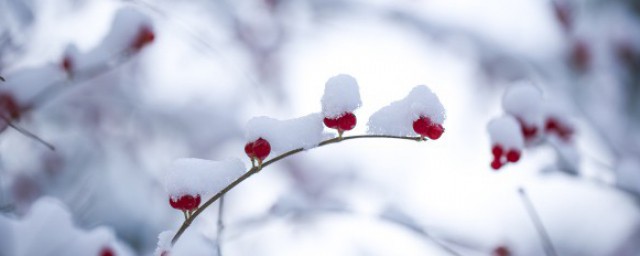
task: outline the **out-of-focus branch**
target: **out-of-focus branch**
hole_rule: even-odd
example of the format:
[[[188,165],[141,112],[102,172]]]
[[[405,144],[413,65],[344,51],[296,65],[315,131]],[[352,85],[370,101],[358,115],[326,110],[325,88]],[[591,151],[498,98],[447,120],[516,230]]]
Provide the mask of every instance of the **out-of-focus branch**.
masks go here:
[[[179,230],[177,231],[172,240],[172,245],[176,243],[181,236],[185,231],[197,217],[202,212],[226,193],[241,183],[252,175],[257,173],[265,167],[287,157],[301,152],[305,150],[304,148],[298,148],[282,154],[265,162],[260,166],[253,167],[244,174],[213,196],[197,209],[192,214],[189,218],[185,220]],[[352,139],[375,138],[396,139],[418,141],[426,141],[425,137],[411,137],[399,136],[377,135],[356,135],[354,136],[337,137],[320,142],[316,148]]]
[[[218,256],[222,256],[222,237],[224,229],[223,217],[224,205],[224,196],[221,196],[219,202],[218,214],[217,227],[217,250]]]
[[[1,118],[6,122],[8,126],[14,129],[25,136],[35,140],[45,146],[51,150],[55,150],[55,147],[51,144],[47,142],[43,139],[29,131],[25,129],[14,124],[11,119],[6,117],[2,115],[0,115]]]
[[[545,252],[547,256],[558,256],[555,250],[551,240],[533,204],[527,194],[524,188],[518,188],[518,192],[524,204],[528,214],[533,223],[540,238]]]

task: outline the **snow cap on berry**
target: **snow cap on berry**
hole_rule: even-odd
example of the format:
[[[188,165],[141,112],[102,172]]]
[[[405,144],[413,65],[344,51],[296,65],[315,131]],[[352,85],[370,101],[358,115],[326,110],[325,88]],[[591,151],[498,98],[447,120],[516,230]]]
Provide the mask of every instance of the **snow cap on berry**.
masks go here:
[[[508,88],[503,96],[502,103],[503,109],[508,113],[519,119],[528,126],[533,126],[540,127],[543,117],[543,99],[541,90],[528,81],[521,81],[516,83],[515,83]]]
[[[358,83],[351,75],[341,74],[330,78],[326,83],[324,94],[321,100],[322,106],[322,113],[324,117],[335,118],[341,116],[346,113],[351,113],[361,106],[362,104],[360,97]]]
[[[420,85],[413,88],[407,97],[401,100],[393,102],[389,105],[382,108],[373,114],[368,121],[368,132],[372,134],[390,135],[397,136],[418,136],[413,129],[413,122],[421,117],[427,117],[433,123],[442,125],[446,117],[444,108],[436,94],[431,91],[426,85]]]
[[[170,197],[176,199],[181,196],[186,195],[205,195],[217,193],[245,172],[245,165],[238,159],[231,159],[223,161],[215,161],[192,158],[182,158],[174,161],[165,178],[165,187]]]
[[[267,140],[271,146],[272,152],[280,153],[299,148],[310,148],[316,146],[324,138],[323,133],[323,119],[319,112],[301,117],[287,120],[279,120],[268,117],[255,117],[248,121],[246,128],[246,138],[248,142],[252,142],[260,138]]]
[[[489,123],[487,128],[489,133],[492,145],[498,144],[502,146],[505,151],[513,149],[517,150],[521,150],[524,146],[524,140],[523,136],[521,132],[520,126],[516,119],[511,116],[505,115],[500,117],[492,119]]]

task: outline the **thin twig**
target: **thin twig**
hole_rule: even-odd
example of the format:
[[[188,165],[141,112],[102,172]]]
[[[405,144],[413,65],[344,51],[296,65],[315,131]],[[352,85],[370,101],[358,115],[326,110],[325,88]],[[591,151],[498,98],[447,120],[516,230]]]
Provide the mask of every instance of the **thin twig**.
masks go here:
[[[53,151],[55,151],[55,147],[51,144],[47,142],[43,139],[27,130],[12,123],[10,119],[4,116],[0,116],[5,122],[6,122],[8,126],[23,134],[23,135],[35,140],[48,148]]]
[[[222,247],[221,249],[222,243],[222,237],[224,228],[223,217],[224,200],[224,196],[221,196],[219,202],[218,214],[217,229],[217,248],[218,256],[222,256]]]
[[[541,239],[542,244],[544,249],[547,256],[556,256],[557,254],[550,238],[536,210],[533,204],[527,194],[523,187],[518,188],[518,192],[522,200],[525,205],[527,212],[531,219]]]
[[[284,153],[263,163],[260,167],[253,167],[244,174],[224,188],[219,192],[206,201],[203,205],[193,212],[193,214],[186,220],[183,223],[172,239],[172,245],[176,243],[183,233],[199,215],[203,211],[223,195],[254,174],[258,173],[263,168],[273,163],[292,155],[296,154],[305,150],[304,148],[299,148]],[[354,136],[347,136],[340,138],[333,138],[320,142],[315,148],[347,140],[366,138],[377,138],[400,139],[418,141],[426,141],[426,139],[421,137],[390,136],[387,135],[358,135]]]

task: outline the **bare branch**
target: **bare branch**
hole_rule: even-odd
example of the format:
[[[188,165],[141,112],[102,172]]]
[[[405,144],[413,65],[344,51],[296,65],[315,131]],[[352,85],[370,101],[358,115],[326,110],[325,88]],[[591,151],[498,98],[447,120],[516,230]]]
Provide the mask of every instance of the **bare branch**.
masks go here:
[[[524,204],[528,214],[530,217],[541,239],[542,244],[544,249],[547,256],[558,256],[555,250],[551,240],[544,226],[537,213],[533,204],[529,198],[523,187],[518,188],[518,192]]]
[[[43,139],[29,131],[12,123],[12,121],[8,118],[4,116],[0,115],[1,118],[6,122],[8,126],[14,129],[19,132],[25,136],[35,140],[45,146],[51,150],[55,151],[55,147],[51,144],[47,142]]]

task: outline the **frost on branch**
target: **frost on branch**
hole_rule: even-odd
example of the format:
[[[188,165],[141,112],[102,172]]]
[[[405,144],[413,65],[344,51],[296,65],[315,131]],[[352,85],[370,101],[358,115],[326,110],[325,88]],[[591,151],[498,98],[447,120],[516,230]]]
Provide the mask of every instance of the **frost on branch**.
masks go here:
[[[268,141],[273,152],[278,153],[283,153],[294,149],[301,148],[308,149],[316,146],[321,142],[324,137],[323,133],[322,116],[317,113],[301,117],[287,120],[279,120],[268,117],[255,117],[248,121],[246,128],[246,138],[248,142],[253,142],[261,138]]]
[[[433,93],[426,85],[420,85],[413,88],[407,97],[401,100],[393,102],[374,113],[370,118],[368,124],[368,133],[373,134],[399,136],[426,136],[436,140],[441,135],[444,130],[442,127],[444,120],[446,119],[445,110],[435,93]],[[414,127],[414,123],[419,124]]]
[[[492,148],[492,152],[494,159],[491,165],[493,169],[498,169],[508,162],[517,162],[520,158],[524,145],[524,139],[520,129],[520,126],[516,119],[510,116],[505,115],[494,119],[490,121],[487,128],[490,136]]]
[[[341,74],[331,78],[326,82],[324,94],[321,100],[323,116],[329,118],[337,118],[347,113],[352,113],[363,104],[362,103],[360,97],[358,83],[351,75]]]
[[[165,178],[165,186],[170,198],[176,200],[183,196],[187,195],[196,196],[196,195],[203,196],[216,193],[220,191],[233,181],[245,173],[245,165],[238,159],[233,159],[222,161],[213,161],[201,159],[189,158],[182,158],[174,161]]]
[[[0,215],[0,255],[13,255],[17,256],[38,255],[100,255],[110,251],[114,255],[129,255],[126,249],[116,241],[114,235],[110,230],[101,227],[88,231],[82,230],[74,226],[71,215],[61,202],[55,199],[46,197],[40,199],[33,204],[28,214],[21,220],[10,219]]]
[[[218,255],[213,241],[209,241],[202,235],[192,230],[187,230],[183,235],[179,243],[176,243],[172,248],[171,244],[171,240],[175,232],[173,231],[165,231],[159,234],[157,247],[154,253],[154,256],[214,256]]]
[[[526,140],[530,141],[536,138],[540,133],[542,129],[543,119],[544,114],[542,93],[539,89],[529,82],[521,81],[510,86],[503,96],[502,105],[505,112],[515,117],[520,124],[522,132]]]

